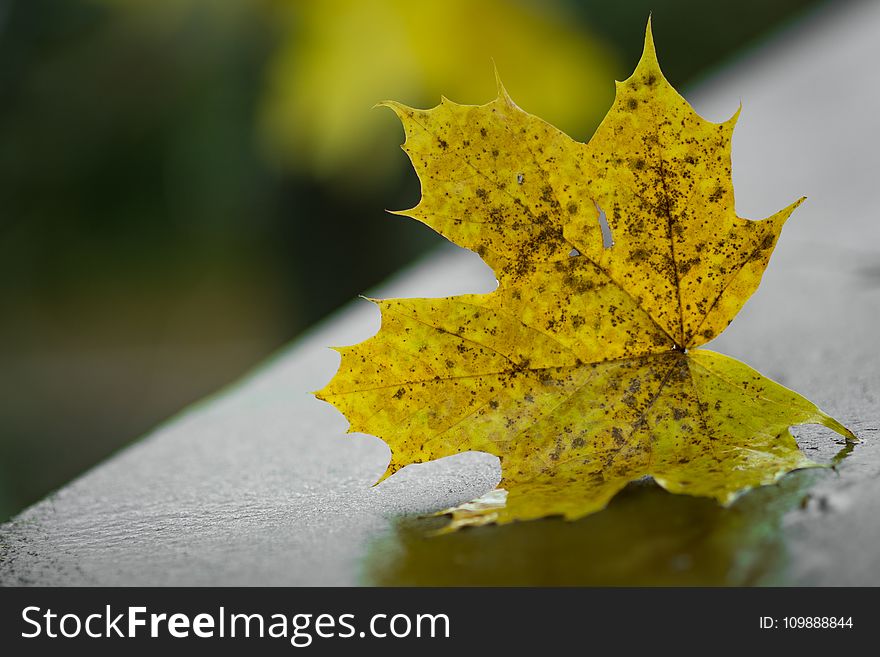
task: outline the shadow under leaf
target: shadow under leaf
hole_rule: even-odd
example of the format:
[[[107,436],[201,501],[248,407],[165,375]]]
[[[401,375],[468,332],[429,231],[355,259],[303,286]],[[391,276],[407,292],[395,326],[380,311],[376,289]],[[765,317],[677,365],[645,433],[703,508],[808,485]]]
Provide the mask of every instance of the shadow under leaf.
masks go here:
[[[651,481],[633,483],[616,496],[605,510],[572,523],[559,518],[470,528],[453,533],[430,536],[448,520],[438,517],[399,520],[393,533],[374,544],[365,563],[364,583],[386,586],[548,586],[564,585],[671,586],[784,585],[787,550],[780,530],[785,513],[808,505],[810,485],[827,471],[807,469],[785,476],[779,484],[755,489],[726,508],[709,499],[667,493]],[[848,447],[834,461],[844,457]]]

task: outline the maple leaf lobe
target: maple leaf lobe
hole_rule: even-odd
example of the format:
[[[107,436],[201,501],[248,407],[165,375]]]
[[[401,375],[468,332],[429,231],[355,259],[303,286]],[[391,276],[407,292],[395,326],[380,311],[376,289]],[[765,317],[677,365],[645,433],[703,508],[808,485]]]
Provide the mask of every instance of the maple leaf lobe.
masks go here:
[[[740,109],[727,121],[715,124],[700,117],[667,81],[659,66],[649,20],[642,56],[632,76],[617,84],[613,106],[587,145],[591,194],[605,211],[615,242],[602,264],[634,297],[676,344],[686,349],[704,344],[722,332],[758,286],[785,221],[802,199],[761,222],[737,217],[734,208],[730,151],[731,137]]]

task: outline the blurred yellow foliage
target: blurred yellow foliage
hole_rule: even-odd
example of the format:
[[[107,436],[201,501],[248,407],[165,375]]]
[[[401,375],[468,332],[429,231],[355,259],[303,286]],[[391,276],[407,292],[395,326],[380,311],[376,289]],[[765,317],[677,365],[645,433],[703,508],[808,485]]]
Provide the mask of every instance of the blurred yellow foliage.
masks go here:
[[[487,101],[494,89],[492,66],[493,59],[518,102],[528,111],[549,118],[577,138],[587,139],[612,101],[614,60],[609,49],[592,37],[555,3],[502,0],[311,0],[299,2],[276,2],[270,6],[278,15],[282,41],[269,67],[260,128],[270,156],[282,166],[326,177],[357,167],[360,180],[386,173],[397,152],[382,145],[399,128],[383,113],[368,111],[377,102],[393,97],[417,105],[434,105],[442,91],[455,100],[474,103]]]

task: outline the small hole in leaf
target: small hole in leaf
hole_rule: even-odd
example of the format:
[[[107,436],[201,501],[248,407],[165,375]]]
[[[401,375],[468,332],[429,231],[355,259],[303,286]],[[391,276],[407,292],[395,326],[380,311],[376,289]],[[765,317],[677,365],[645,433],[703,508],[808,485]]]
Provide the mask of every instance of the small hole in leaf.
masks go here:
[[[570,256],[568,257],[577,257],[581,255],[579,251],[575,248],[573,248],[568,255]]]
[[[612,247],[614,243],[612,233],[604,210],[596,203],[596,208],[599,212],[599,216],[598,218],[602,234],[603,246],[605,249]]]
[[[517,183],[521,185],[524,183],[525,177],[523,173],[518,173],[516,179],[517,179]]]

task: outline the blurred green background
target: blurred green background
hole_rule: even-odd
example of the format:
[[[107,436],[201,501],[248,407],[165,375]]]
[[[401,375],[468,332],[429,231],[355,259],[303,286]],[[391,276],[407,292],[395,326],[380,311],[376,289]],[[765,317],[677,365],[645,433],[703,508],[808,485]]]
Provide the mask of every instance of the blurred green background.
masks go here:
[[[816,6],[812,0],[746,0],[725,4],[688,0],[609,2],[502,0],[0,0],[0,452],[0,521],[30,504],[180,409],[236,378],[312,323],[441,240],[418,223],[387,215],[382,209],[410,207],[418,198],[418,183],[399,147],[403,133],[393,115],[370,107],[386,97],[427,108],[444,94],[459,102],[482,103],[494,97],[493,58],[517,104],[586,140],[612,100],[613,80],[627,77],[640,52],[646,18],[653,10],[655,39],[668,78],[679,88]]]

